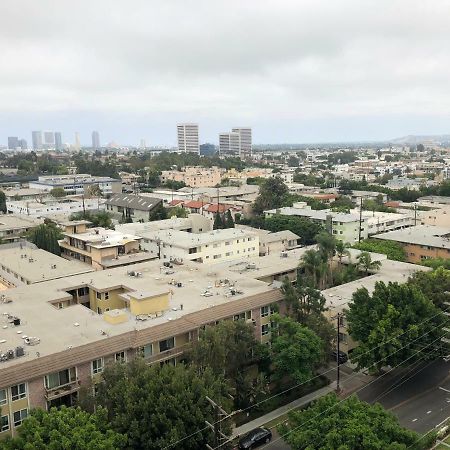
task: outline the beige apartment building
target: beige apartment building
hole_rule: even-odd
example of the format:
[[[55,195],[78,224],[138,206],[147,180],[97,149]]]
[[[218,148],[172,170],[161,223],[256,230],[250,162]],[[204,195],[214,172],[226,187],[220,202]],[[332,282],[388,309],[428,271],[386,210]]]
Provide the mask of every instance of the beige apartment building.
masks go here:
[[[192,166],[188,167],[184,167],[181,171],[176,170],[162,171],[160,178],[161,182],[164,183],[170,181],[184,182],[189,187],[195,188],[204,187],[213,187],[221,183],[222,175],[223,171],[217,167],[206,168],[201,166]]]

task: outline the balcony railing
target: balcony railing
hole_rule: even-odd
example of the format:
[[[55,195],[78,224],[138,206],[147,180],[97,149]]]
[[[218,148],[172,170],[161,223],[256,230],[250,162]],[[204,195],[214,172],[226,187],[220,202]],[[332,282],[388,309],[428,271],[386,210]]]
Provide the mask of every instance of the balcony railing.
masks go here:
[[[79,390],[80,386],[79,378],[73,381],[53,388],[45,388],[45,396],[48,401],[70,394]]]

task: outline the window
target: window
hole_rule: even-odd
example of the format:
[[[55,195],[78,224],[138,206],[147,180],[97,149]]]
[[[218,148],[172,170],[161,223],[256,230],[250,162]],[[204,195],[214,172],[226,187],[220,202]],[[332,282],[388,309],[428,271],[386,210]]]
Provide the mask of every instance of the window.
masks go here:
[[[152,344],[148,344],[144,346],[138,348],[138,356],[142,357],[142,358],[146,359],[152,356],[153,352],[153,346]]]
[[[0,416],[0,432],[3,432],[9,430],[9,416],[7,415],[3,416]]]
[[[118,362],[126,362],[126,355],[125,351],[123,351],[115,354],[115,361]]]
[[[105,292],[105,294],[104,299],[107,300],[109,299],[109,292]]]
[[[96,292],[96,297],[97,299],[101,299],[101,293],[100,292]]]
[[[49,374],[44,377],[44,383],[46,389],[52,389],[69,384],[70,383],[76,381],[76,371],[75,366],[71,368]]]
[[[268,334],[270,330],[270,326],[269,324],[265,324],[261,326],[261,335],[263,336]]]
[[[101,358],[92,361],[92,374],[97,374],[103,372],[104,364],[103,358]]]
[[[160,352],[163,352],[171,349],[174,348],[175,344],[175,338],[173,337],[159,342],[159,346]]]
[[[8,400],[7,397],[7,393],[6,389],[0,389],[0,405],[2,405],[6,404]]]
[[[265,306],[261,307],[261,317],[266,317],[268,316],[270,311],[269,310],[269,306]]]
[[[26,389],[26,383],[22,383],[11,387],[11,397],[12,401],[15,401],[26,397],[27,394]]]
[[[28,414],[28,410],[26,409],[21,409],[23,410],[15,411],[13,414],[13,419],[14,427],[17,427],[21,425],[23,421],[27,416]]]

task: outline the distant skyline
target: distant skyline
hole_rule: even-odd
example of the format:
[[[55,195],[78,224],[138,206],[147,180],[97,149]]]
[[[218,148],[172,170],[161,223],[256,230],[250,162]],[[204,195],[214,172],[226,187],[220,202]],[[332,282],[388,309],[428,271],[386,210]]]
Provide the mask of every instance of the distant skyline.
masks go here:
[[[67,2],[16,0],[1,5],[0,50],[5,63],[0,72],[0,143],[6,145],[8,136],[21,136],[31,143],[31,130],[61,130],[63,142],[74,142],[74,132],[79,131],[82,145],[91,145],[91,132],[98,129],[102,144],[111,141],[137,147],[143,138],[149,146],[177,146],[176,123],[199,122],[200,142],[218,143],[218,133],[240,126],[252,126],[254,144],[368,141],[384,141],[408,134],[450,134],[450,29],[447,24],[450,13],[450,2],[443,0],[343,0],[336,2],[321,0],[246,0],[217,0],[211,3],[204,0],[137,0],[132,6],[118,0],[106,0]]]

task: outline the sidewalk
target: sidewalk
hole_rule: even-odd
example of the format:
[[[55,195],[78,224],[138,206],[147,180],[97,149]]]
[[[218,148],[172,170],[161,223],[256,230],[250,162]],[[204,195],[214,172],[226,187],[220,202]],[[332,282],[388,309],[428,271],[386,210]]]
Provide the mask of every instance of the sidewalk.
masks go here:
[[[232,437],[235,438],[239,436],[244,435],[250,431],[280,417],[292,409],[298,408],[306,405],[315,399],[323,396],[335,390],[336,384],[337,383],[334,382],[309,394],[283,406],[236,428],[233,431]]]

